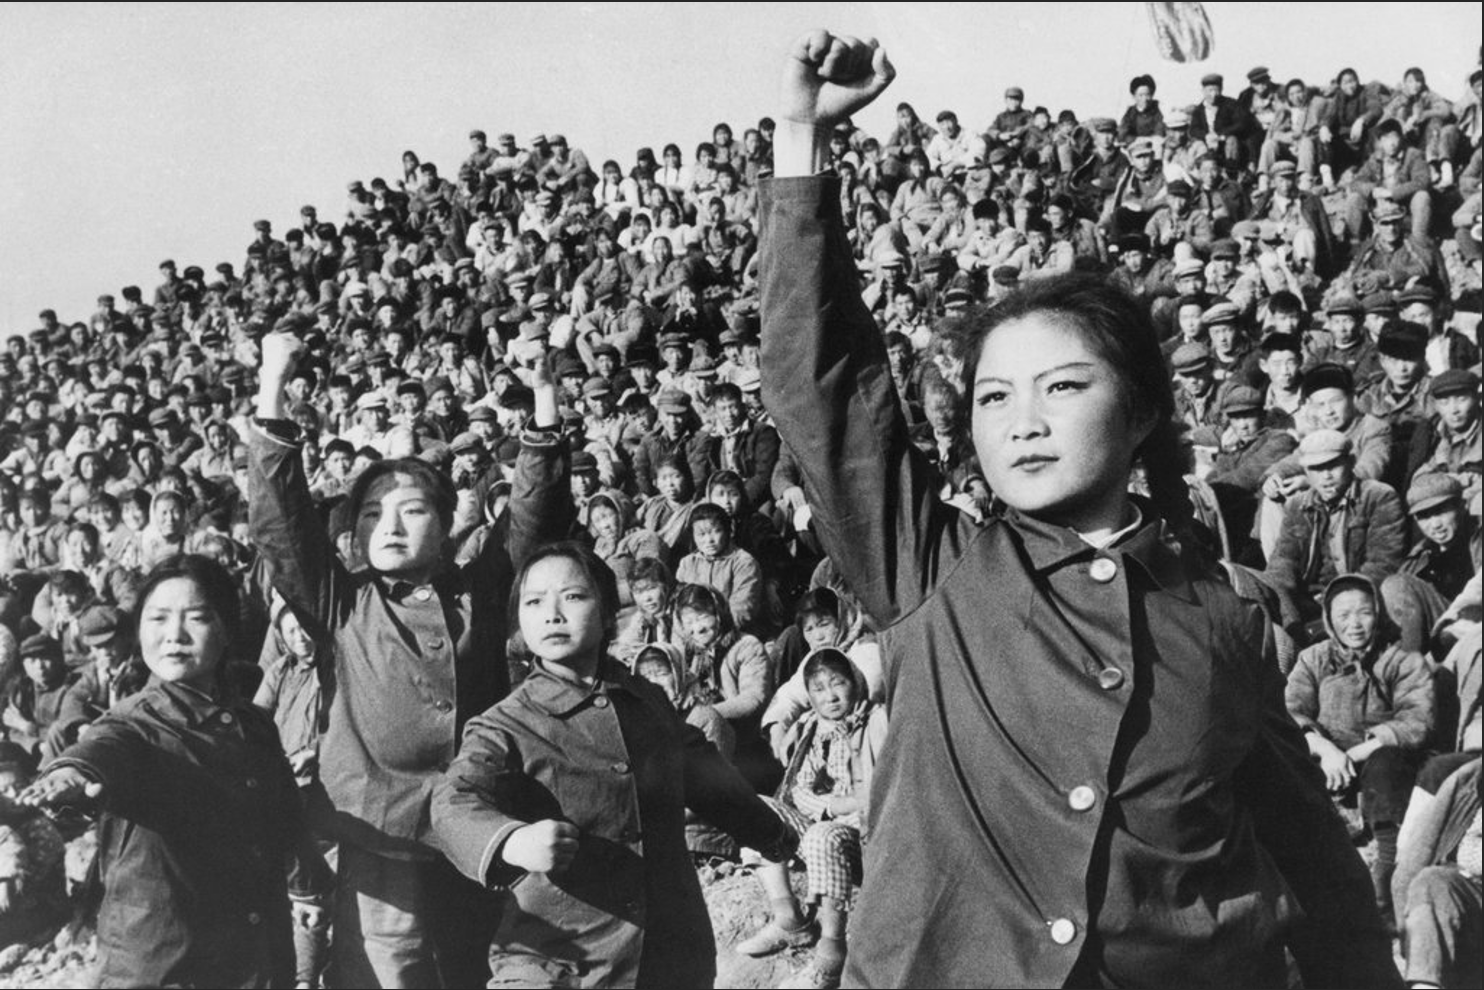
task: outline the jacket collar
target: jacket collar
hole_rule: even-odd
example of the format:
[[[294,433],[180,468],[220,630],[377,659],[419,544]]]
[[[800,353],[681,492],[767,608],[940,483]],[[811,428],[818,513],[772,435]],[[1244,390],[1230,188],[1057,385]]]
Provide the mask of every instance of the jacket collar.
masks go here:
[[[620,664],[605,656],[599,666],[597,675],[591,684],[583,684],[575,678],[553,671],[551,666],[537,660],[522,687],[528,700],[537,708],[559,718],[564,718],[614,692],[625,692],[632,695],[631,676]]]
[[[210,721],[218,720],[223,712],[229,707],[217,699],[197,689],[175,682],[164,681],[152,674],[147,687],[152,700],[157,700],[156,709],[165,709],[179,718],[190,728],[198,728]]]
[[[1159,588],[1193,604],[1196,598],[1180,554],[1180,544],[1166,521],[1154,513],[1151,506],[1143,499],[1135,498],[1134,503],[1142,521],[1111,546],[1096,549],[1069,528],[1030,518],[1012,509],[1005,512],[1005,520],[1017,535],[1033,569],[1041,576],[1069,565],[1089,562],[1100,555],[1137,565]]]

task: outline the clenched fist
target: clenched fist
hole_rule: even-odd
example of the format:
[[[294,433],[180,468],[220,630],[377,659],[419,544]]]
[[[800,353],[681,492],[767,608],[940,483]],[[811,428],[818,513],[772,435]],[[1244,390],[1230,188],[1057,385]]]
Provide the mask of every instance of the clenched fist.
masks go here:
[[[570,823],[548,819],[525,826],[511,833],[502,847],[501,856],[507,864],[533,873],[545,873],[560,872],[570,865],[578,850],[579,830]]]

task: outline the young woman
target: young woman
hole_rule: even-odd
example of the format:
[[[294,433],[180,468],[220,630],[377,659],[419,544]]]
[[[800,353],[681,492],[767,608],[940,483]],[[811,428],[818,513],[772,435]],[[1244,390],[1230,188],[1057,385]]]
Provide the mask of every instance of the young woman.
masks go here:
[[[792,852],[791,833],[697,729],[687,726],[660,688],[634,676],[606,653],[616,625],[618,594],[614,575],[586,546],[560,542],[534,552],[514,581],[511,618],[536,660],[532,673],[510,696],[468,723],[459,757],[434,788],[432,818],[435,840],[458,869],[474,880],[504,891],[506,900],[498,928],[491,935],[491,986],[632,987],[710,987],[715,977],[715,946],[708,916],[683,833],[687,806],[716,822],[775,862]]]
[[[328,891],[328,873],[302,828],[299,795],[270,717],[236,694],[224,673],[239,614],[235,584],[225,569],[201,556],[171,556],[155,567],[142,586],[137,615],[140,653],[152,676],[146,689],[115,706],[20,796],[32,806],[92,805],[100,809],[98,863],[105,891],[98,917],[100,986],[283,987],[293,985],[294,959],[291,924],[318,924],[324,914],[313,898]]]
[[[1100,280],[1074,275],[1042,280],[966,320],[963,391],[974,449],[1004,512],[978,524],[936,500],[927,463],[910,442],[886,367],[883,341],[862,302],[832,179],[815,177],[834,124],[866,106],[894,76],[880,48],[818,30],[798,40],[786,64],[773,182],[763,190],[763,397],[803,474],[820,539],[881,633],[892,728],[871,789],[871,830],[845,982],[869,986],[1205,984],[1266,985],[1285,981],[1284,947],[1293,951],[1308,985],[1399,985],[1365,870],[1331,808],[1298,731],[1284,709],[1278,672],[1261,659],[1264,620],[1194,554],[1170,389],[1147,313]],[[1154,498],[1134,501],[1126,487],[1134,464],[1142,463]]]

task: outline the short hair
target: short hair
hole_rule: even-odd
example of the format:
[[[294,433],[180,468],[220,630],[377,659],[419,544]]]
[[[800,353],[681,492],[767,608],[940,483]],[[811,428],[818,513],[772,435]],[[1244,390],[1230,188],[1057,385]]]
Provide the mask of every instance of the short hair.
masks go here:
[[[398,474],[406,474],[414,486],[422,491],[431,499],[436,514],[445,532],[451,528],[458,496],[448,475],[427,462],[417,458],[378,459],[362,471],[352,487],[348,502],[349,518],[353,521],[359,518],[362,506],[372,486],[382,478]]]
[[[743,397],[741,389],[734,382],[721,382],[714,387],[712,391],[712,397],[713,403],[718,399],[727,398],[741,403]]]
[[[703,141],[697,145],[695,154],[698,159],[704,154],[716,155],[716,149],[714,144],[708,141]]]
[[[1303,354],[1303,344],[1298,335],[1289,333],[1270,333],[1259,344],[1261,353],[1265,357],[1280,351],[1285,351],[1302,358]]]
[[[855,667],[846,654],[834,647],[822,647],[811,654],[803,666],[803,678],[806,683],[826,673],[836,673],[858,686]]]
[[[541,546],[529,556],[520,568],[511,586],[508,609],[509,628],[519,630],[519,607],[524,582],[533,568],[544,560],[558,558],[569,560],[584,573],[597,596],[603,619],[606,636],[610,639],[615,630],[620,602],[617,579],[613,571],[587,544],[571,540],[565,540]]]
[[[972,208],[972,216],[973,220],[986,219],[998,219],[1000,214],[1000,208],[994,200],[986,198],[975,203]]]
[[[1404,80],[1410,78],[1415,79],[1424,86],[1427,84],[1424,72],[1420,67],[1411,67],[1406,70],[1404,74]]]
[[[179,578],[191,581],[199,588],[209,607],[226,631],[228,644],[235,643],[241,620],[240,601],[236,581],[221,564],[205,556],[197,554],[174,554],[162,560],[146,575],[139,591],[133,616],[133,628],[139,629],[142,614],[155,590],[166,581]]]
[[[1306,312],[1303,302],[1297,295],[1286,290],[1279,290],[1272,295],[1268,302],[1268,309],[1270,313],[1282,313],[1288,315],[1296,315]]]
[[[640,557],[635,562],[628,576],[627,583],[631,589],[644,584],[658,584],[668,591],[673,587],[673,577],[669,569],[662,560],[654,557]]]
[[[731,517],[723,507],[711,502],[703,502],[693,509],[687,522],[689,530],[693,533],[700,523],[711,522],[721,527],[726,533],[731,534]]]
[[[49,590],[54,597],[61,595],[85,600],[93,595],[91,585],[87,577],[79,572],[71,570],[60,570],[53,573],[47,582]]]

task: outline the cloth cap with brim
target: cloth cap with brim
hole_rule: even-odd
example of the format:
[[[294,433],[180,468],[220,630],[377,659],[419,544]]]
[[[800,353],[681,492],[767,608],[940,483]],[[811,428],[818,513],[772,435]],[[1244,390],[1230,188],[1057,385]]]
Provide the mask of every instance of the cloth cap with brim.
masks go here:
[[[693,362],[690,368],[692,375],[698,378],[715,378],[718,372],[715,362],[709,358],[703,357]]]
[[[1240,258],[1240,249],[1235,240],[1227,238],[1214,241],[1211,250],[1211,259],[1218,259],[1225,258],[1234,260]]]
[[[1000,145],[991,150],[988,155],[988,163],[991,165],[1005,164],[1011,162],[1014,158],[1014,153],[1009,149]]]
[[[1191,342],[1183,344],[1175,350],[1171,358],[1171,364],[1176,373],[1187,374],[1196,373],[1210,369],[1212,365],[1212,358],[1210,350],[1205,345],[1198,342]]]
[[[1202,326],[1207,328],[1225,323],[1235,323],[1241,319],[1241,310],[1232,302],[1221,302],[1212,306],[1203,312],[1201,319]]]
[[[974,301],[972,292],[966,287],[959,285],[948,289],[944,295],[944,307],[968,306]]]
[[[1397,204],[1389,200],[1380,202],[1372,212],[1372,218],[1377,223],[1391,223],[1400,222],[1405,216],[1405,210]]]
[[[148,422],[151,428],[161,428],[173,425],[176,421],[176,416],[172,409],[166,407],[164,408],[158,408],[150,412],[148,416]]]
[[[95,606],[87,610],[77,619],[77,628],[78,636],[83,645],[90,648],[107,646],[116,642],[127,628],[125,618],[119,610],[106,606]]]
[[[466,431],[457,435],[449,445],[451,453],[456,456],[471,453],[482,454],[485,450],[482,440],[474,433]]]
[[[1168,196],[1177,196],[1185,198],[1189,198],[1193,192],[1191,185],[1185,179],[1175,179],[1166,184],[1166,191]]]
[[[745,393],[760,391],[762,383],[760,371],[755,368],[744,368],[735,374],[733,381],[738,388]]]
[[[1478,395],[1481,385],[1481,378],[1472,371],[1464,369],[1449,369],[1433,378],[1430,387],[1431,396],[1436,399],[1454,395]]]
[[[1310,468],[1322,466],[1351,455],[1353,447],[1350,439],[1337,430],[1318,430],[1305,437],[1301,442],[1298,449],[1298,460],[1303,467]]]
[[[676,390],[666,390],[659,394],[655,403],[656,407],[660,412],[673,413],[683,413],[688,411],[692,408],[690,396],[684,392]]]
[[[1391,294],[1383,289],[1369,294],[1364,299],[1362,305],[1365,314],[1378,314],[1387,315],[1396,313],[1397,307],[1395,300]]]
[[[1342,365],[1331,363],[1322,363],[1311,368],[1303,375],[1300,391],[1302,400],[1306,400],[1317,392],[1334,389],[1353,395],[1354,389],[1354,379],[1352,373]]]
[[[689,340],[685,334],[672,332],[661,335],[659,339],[659,346],[662,350],[675,348],[682,349],[688,349],[689,345]]]
[[[373,392],[361,396],[357,401],[356,406],[359,411],[364,411],[376,409],[387,410],[387,403],[385,398],[380,392]]]
[[[1328,316],[1345,315],[1360,316],[1364,311],[1363,304],[1356,296],[1348,294],[1342,294],[1332,299],[1325,311]]]
[[[646,366],[652,368],[656,367],[658,363],[658,354],[653,346],[645,345],[636,345],[630,347],[626,355],[625,367]]]
[[[1181,261],[1174,267],[1174,276],[1176,279],[1198,275],[1203,275],[1205,271],[1205,265],[1198,259],[1193,258]]]
[[[616,357],[621,356],[618,350],[613,344],[605,342],[601,342],[594,344],[591,348],[591,353],[594,358],[605,355]]]
[[[397,387],[396,392],[399,396],[404,395],[417,395],[426,396],[426,390],[422,382],[414,379],[401,382]]]
[[[1404,321],[1389,321],[1382,329],[1376,341],[1376,349],[1383,356],[1410,361],[1420,361],[1425,359],[1428,336],[1427,329],[1418,324]]]
[[[1250,220],[1243,220],[1233,225],[1232,232],[1233,238],[1237,240],[1254,239],[1261,238],[1262,230],[1260,222]]]
[[[23,659],[32,658],[45,658],[59,661],[63,660],[63,651],[61,643],[53,637],[43,634],[35,634],[25,639],[20,646],[18,656]]]
[[[1200,83],[1202,87],[1209,86],[1224,86],[1224,77],[1218,73],[1209,73],[1201,77]]]
[[[529,309],[533,311],[545,308],[549,308],[552,304],[552,298],[550,294],[543,292],[539,292],[533,294],[528,300],[527,305]]]
[[[1190,114],[1186,110],[1177,108],[1169,110],[1164,116],[1164,123],[1167,128],[1176,129],[1189,127],[1191,120]]]
[[[1297,170],[1297,166],[1294,162],[1286,160],[1280,160],[1275,162],[1270,168],[1269,172],[1271,176],[1290,175],[1296,174]]]
[[[1250,70],[1247,74],[1248,81],[1254,83],[1269,79],[1271,78],[1270,68],[1264,66],[1257,66]]]
[[[1401,291],[1396,297],[1396,304],[1401,308],[1420,303],[1435,308],[1438,304],[1437,294],[1428,285],[1417,285]]]
[[[587,378],[582,387],[583,394],[588,397],[595,397],[612,393],[612,385],[608,380],[599,376]]]
[[[1024,100],[1024,92],[1022,88],[1018,86],[1012,86],[1007,88],[1004,94],[1006,98],[1011,98]]]
[[[1249,386],[1238,386],[1229,390],[1222,399],[1221,410],[1228,416],[1247,414],[1261,413],[1264,408],[1263,396],[1258,390]]]
[[[469,412],[469,419],[470,423],[479,421],[490,422],[498,421],[498,416],[493,408],[485,405],[479,405]]]
[[[1414,516],[1450,503],[1463,504],[1463,487],[1457,480],[1448,474],[1436,473],[1427,473],[1415,477],[1407,493],[1407,502],[1409,510]]]
[[[1099,132],[1104,133],[1117,134],[1117,122],[1111,118],[1103,117],[1097,117],[1089,121],[1087,125],[1088,129],[1095,133]]]
[[[571,456],[571,472],[576,473],[595,473],[600,469],[597,459],[593,454],[586,451],[578,451]]]

